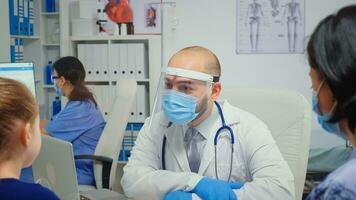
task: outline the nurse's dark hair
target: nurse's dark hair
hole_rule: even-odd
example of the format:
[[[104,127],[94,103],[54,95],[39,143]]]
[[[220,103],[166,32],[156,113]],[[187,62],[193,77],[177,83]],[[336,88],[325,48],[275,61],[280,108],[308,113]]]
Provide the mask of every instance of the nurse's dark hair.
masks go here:
[[[319,23],[312,35],[307,47],[308,57],[310,66],[318,72],[320,77],[326,81],[332,92],[337,103],[334,114],[330,120],[330,122],[336,122],[346,118],[350,129],[354,134],[356,130],[356,4],[343,8],[336,13],[328,16]]]
[[[59,77],[63,77],[68,81],[74,86],[74,88],[70,95],[68,96],[69,101],[92,101],[97,107],[97,104],[93,94],[86,86],[84,80],[85,82],[85,69],[81,61],[75,57],[69,56],[65,57],[63,57],[56,61],[53,66]]]
[[[39,112],[37,103],[31,92],[29,90],[25,85],[17,81],[10,79],[0,77],[0,161],[8,160],[12,155],[15,150],[13,149],[16,141],[19,138],[17,134],[21,124],[28,123],[34,128],[34,123]]]

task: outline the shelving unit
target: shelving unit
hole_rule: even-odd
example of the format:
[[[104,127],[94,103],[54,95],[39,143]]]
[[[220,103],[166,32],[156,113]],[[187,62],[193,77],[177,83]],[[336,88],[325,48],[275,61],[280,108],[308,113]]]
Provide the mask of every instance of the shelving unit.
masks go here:
[[[76,56],[81,60],[81,56],[78,53],[78,45],[104,45],[104,51],[108,52],[105,56],[107,65],[107,72],[106,79],[92,80],[90,72],[90,66],[91,62],[83,61],[84,65],[89,68],[87,70],[87,85],[95,92],[95,87],[106,86],[109,88],[109,98],[113,98],[115,94],[112,93],[113,89],[116,84],[116,80],[122,78],[135,78],[133,75],[129,75],[126,77],[122,75],[116,75],[116,70],[114,74],[114,65],[112,57],[119,57],[119,55],[114,55],[113,46],[120,44],[143,44],[144,46],[145,63],[144,63],[147,73],[147,77],[143,78],[136,78],[138,85],[140,86],[144,86],[147,93],[146,108],[147,110],[146,117],[149,115],[153,108],[154,95],[156,90],[161,68],[161,36],[157,35],[130,35],[126,36],[89,36],[82,37],[74,36],[70,38],[71,43],[69,53],[71,55]],[[144,118],[137,117],[140,118],[135,120],[131,119],[128,121],[131,123],[144,123]],[[110,112],[104,110],[110,110],[110,106],[103,109],[104,118]],[[95,96],[102,96],[101,94]],[[100,71],[99,74],[104,72]],[[100,100],[99,105],[100,107]]]
[[[40,36],[31,36],[17,35],[10,35],[10,38],[16,38],[25,39],[32,40],[36,40],[40,39]]]
[[[61,47],[60,32],[60,18],[61,12],[60,4],[58,4],[57,9],[59,11],[53,12],[45,12],[45,1],[41,0],[40,21],[41,45],[42,61],[41,59],[42,72],[44,72],[44,68],[51,60],[53,64],[61,56],[60,51]],[[41,89],[44,96],[45,106],[44,110],[47,119],[51,118],[52,112],[52,102],[56,95],[54,85],[49,85],[42,80],[42,85]],[[44,77],[44,75],[41,76]]]
[[[0,62],[10,62],[10,48],[11,40],[16,39],[22,39],[23,43],[23,48],[24,62],[30,62],[34,63],[35,68],[36,98],[40,105],[41,118],[50,118],[52,101],[54,99],[55,91],[53,86],[46,85],[44,81],[44,68],[49,60],[54,61],[60,57],[60,51],[61,47],[60,34],[56,35],[56,41],[48,41],[48,34],[53,25],[53,21],[57,20],[58,29],[60,30],[60,24],[59,19],[61,15],[61,12],[56,12],[52,13],[44,12],[45,4],[45,0],[34,0],[34,35],[30,36],[24,35],[10,35],[9,12],[9,0],[5,0],[1,2],[0,13],[2,13],[2,17],[0,18],[0,22],[3,26],[0,30],[0,42],[2,46],[0,49]]]

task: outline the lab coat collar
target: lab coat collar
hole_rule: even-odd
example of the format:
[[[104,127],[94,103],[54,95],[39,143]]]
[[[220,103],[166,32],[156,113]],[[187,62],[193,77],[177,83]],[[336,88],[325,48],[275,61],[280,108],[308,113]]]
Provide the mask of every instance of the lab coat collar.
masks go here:
[[[205,139],[208,139],[213,129],[213,126],[218,122],[219,122],[221,126],[222,124],[221,118],[218,112],[218,110],[215,104],[213,104],[212,112],[211,113],[209,117],[197,126],[196,127],[197,130],[203,135]],[[231,112],[225,111],[228,110],[232,107],[231,106],[227,101],[218,101],[218,102],[222,109],[226,124],[229,126],[238,122],[239,120],[239,118],[233,117],[231,116]]]
[[[198,132],[205,138],[203,139],[208,139],[211,131],[210,131],[215,122],[220,119],[217,108],[216,107],[214,103],[210,116],[198,125],[195,127]]]
[[[199,170],[199,174],[204,174],[213,158],[214,158],[214,138],[218,129],[222,126],[222,121],[221,123],[220,115],[217,113],[217,116],[215,116],[215,121],[212,121],[208,132],[209,132],[208,140],[205,146],[204,152]],[[240,118],[237,112],[232,111],[237,109],[235,108],[229,104],[226,100],[221,100],[223,101],[218,101],[218,102],[222,109],[226,124],[231,127],[232,126],[239,123],[240,122]],[[218,111],[215,105],[214,106],[217,112],[219,112]],[[219,147],[218,145],[218,149],[219,151]]]

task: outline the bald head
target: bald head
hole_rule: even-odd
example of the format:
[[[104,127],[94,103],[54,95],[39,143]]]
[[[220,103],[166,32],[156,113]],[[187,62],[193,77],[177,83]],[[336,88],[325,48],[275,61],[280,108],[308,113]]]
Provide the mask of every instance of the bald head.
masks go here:
[[[221,73],[220,64],[218,59],[215,54],[208,49],[203,47],[197,46],[191,46],[193,47],[188,47],[183,49],[179,51],[175,54],[173,56],[170,60],[168,64],[168,66],[173,67],[192,70],[202,72],[218,77],[220,77]]]

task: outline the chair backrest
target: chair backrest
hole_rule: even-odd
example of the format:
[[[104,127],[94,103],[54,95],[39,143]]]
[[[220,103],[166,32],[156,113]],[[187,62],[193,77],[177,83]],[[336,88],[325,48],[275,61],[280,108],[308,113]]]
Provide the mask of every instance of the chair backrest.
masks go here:
[[[270,130],[281,152],[288,164],[294,176],[295,182],[295,195],[298,200],[302,199],[302,194],[305,180],[308,157],[309,153],[311,122],[311,107],[303,96],[296,92],[282,89],[262,88],[255,88],[227,87],[228,88],[223,88],[221,98],[227,100],[233,105],[249,112],[253,114],[266,123]]]
[[[117,81],[115,91],[115,96],[113,104],[107,120],[106,125],[100,138],[97,146],[95,151],[95,155],[105,156],[113,159],[113,162],[110,173],[110,179],[109,188],[112,188],[115,178],[119,153],[129,117],[131,108],[134,104],[135,94],[136,96],[137,82],[132,79],[122,79]],[[97,188],[102,188],[102,166],[100,162],[94,162],[94,174]]]

